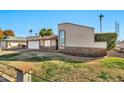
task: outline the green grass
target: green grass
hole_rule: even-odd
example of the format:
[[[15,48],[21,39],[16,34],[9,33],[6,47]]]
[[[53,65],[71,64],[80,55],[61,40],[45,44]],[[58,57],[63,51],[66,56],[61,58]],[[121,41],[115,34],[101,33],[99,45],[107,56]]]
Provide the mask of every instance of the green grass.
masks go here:
[[[101,60],[102,63],[103,61],[103,64],[109,68],[113,68],[124,69],[124,59],[123,58],[119,58],[111,57],[110,58],[106,58]]]
[[[19,53],[15,53],[11,54],[5,55],[0,56],[0,60],[8,60],[13,57],[20,55]]]

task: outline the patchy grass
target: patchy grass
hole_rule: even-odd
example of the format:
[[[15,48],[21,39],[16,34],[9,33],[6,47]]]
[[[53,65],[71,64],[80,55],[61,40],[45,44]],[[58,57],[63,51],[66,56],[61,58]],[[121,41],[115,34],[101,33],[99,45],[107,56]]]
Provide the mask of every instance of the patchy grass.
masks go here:
[[[71,63],[82,63],[79,61],[77,61],[69,59],[66,58],[66,60],[64,57],[58,56],[42,56],[42,57],[35,54],[30,53],[28,56],[31,56],[29,57],[22,58],[23,54],[17,53],[15,53],[13,54],[4,55],[0,56],[0,60],[3,61],[21,61],[34,62],[39,62],[53,60],[59,60]]]
[[[20,55],[18,54],[12,54],[14,55],[4,56],[0,57],[0,62],[3,62],[9,65],[19,68],[23,70],[27,70],[28,68],[32,68],[32,73],[39,76],[47,79],[53,81],[75,82],[113,82],[124,81],[124,59],[122,58],[109,57],[107,58],[101,58],[101,59],[88,62],[86,62],[82,63],[74,60],[66,59],[62,57],[54,57],[44,56],[40,57],[35,54],[31,54],[31,56],[20,60],[18,56]],[[39,82],[40,81],[44,81],[32,76],[33,81]],[[5,60],[2,60],[3,59]]]
[[[0,60],[11,60],[11,58],[15,57],[21,54],[17,53],[12,53],[14,54],[9,54],[0,56]]]
[[[113,68],[124,69],[124,59],[122,58],[112,57],[108,57],[110,58],[107,58],[100,60],[103,64],[109,68]]]

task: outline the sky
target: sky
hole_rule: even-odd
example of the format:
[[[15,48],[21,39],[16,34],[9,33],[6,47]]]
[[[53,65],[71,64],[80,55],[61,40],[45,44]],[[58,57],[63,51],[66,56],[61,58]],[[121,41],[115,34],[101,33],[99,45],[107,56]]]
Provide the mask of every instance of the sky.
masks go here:
[[[33,32],[32,35],[34,35],[40,31],[40,29],[45,28],[52,28],[54,33],[57,34],[58,34],[58,24],[68,22],[91,27],[95,28],[95,33],[100,32],[99,19],[98,15],[103,14],[104,16],[102,23],[103,31],[104,32],[115,32],[115,21],[117,21],[120,25],[120,34],[119,39],[124,40],[124,11],[122,10],[0,10],[0,28],[3,30],[11,29],[15,32],[16,36],[23,37],[28,36],[30,35],[29,31],[31,28]]]

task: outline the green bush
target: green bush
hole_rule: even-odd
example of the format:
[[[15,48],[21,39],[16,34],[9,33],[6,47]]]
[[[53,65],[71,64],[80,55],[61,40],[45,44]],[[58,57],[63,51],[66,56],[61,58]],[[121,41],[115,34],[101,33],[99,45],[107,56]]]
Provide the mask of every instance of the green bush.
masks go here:
[[[98,42],[96,41],[101,42],[99,41],[103,42],[101,41],[107,41],[107,50],[109,50],[115,47],[117,38],[117,33],[96,33],[95,36],[95,41]]]
[[[102,71],[101,70],[99,77],[100,78],[106,80],[108,80],[110,77],[109,73]]]

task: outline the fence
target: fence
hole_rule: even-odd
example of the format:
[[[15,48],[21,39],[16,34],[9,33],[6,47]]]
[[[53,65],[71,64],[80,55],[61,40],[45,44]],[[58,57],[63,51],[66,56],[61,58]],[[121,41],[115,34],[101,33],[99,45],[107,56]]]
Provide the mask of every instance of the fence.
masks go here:
[[[38,76],[34,74],[31,73],[31,71],[27,72],[24,73],[23,71],[19,69],[9,65],[2,63],[0,63],[0,76],[1,76],[8,80],[8,81],[15,82],[51,82],[53,81],[44,78],[40,76]]]

